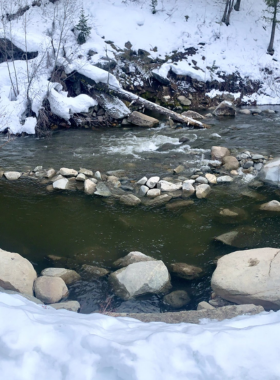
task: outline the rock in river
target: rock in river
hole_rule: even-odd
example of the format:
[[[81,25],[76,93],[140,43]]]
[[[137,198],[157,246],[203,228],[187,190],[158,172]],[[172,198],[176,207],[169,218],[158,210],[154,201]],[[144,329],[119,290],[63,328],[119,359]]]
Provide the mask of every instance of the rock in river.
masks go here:
[[[32,296],[33,296],[33,284],[37,276],[33,266],[29,261],[17,253],[13,253],[0,249],[0,286],[7,290],[12,290]]]
[[[154,259],[154,258],[137,251],[133,251],[123,257],[117,260],[113,263],[113,267],[118,268],[122,268],[134,263],[141,262],[151,261],[155,261],[157,259]]]
[[[211,151],[211,156],[212,160],[215,160],[222,161],[224,157],[229,156],[230,154],[230,152],[228,148],[219,146],[212,146]]]
[[[136,206],[140,204],[141,202],[141,200],[136,196],[132,194],[125,194],[120,197],[120,202],[126,205],[131,206]]]
[[[264,165],[260,173],[259,174],[260,178],[265,182],[271,183],[279,186],[280,182],[280,159],[279,157],[272,160],[268,162],[268,163]]]
[[[203,271],[201,268],[191,265],[184,263],[174,263],[170,265],[170,271],[174,276],[185,279],[186,280],[193,280],[198,278],[202,276],[203,275]]]
[[[215,116],[234,116],[236,115],[236,111],[232,103],[228,101],[224,100],[226,101],[221,102],[213,112]]]
[[[16,180],[20,178],[22,174],[23,173],[12,171],[8,172],[4,172],[4,177],[5,175],[6,179],[11,180]]]
[[[64,281],[59,277],[42,276],[37,278],[34,284],[34,289],[36,297],[45,303],[50,304],[59,302],[60,300],[68,295],[68,289]]]
[[[116,295],[125,300],[138,296],[150,293],[157,294],[166,292],[171,287],[170,280],[170,276],[166,267],[162,261],[148,261],[144,262],[140,262],[128,265],[127,267],[120,269],[109,276],[109,280]]]
[[[154,127],[158,125],[159,124],[159,120],[136,111],[135,111],[131,113],[128,118],[128,122],[137,126],[144,127]]]
[[[215,240],[219,241],[225,244],[233,247],[240,248],[252,247],[256,245],[259,241],[259,230],[258,232],[255,228],[249,227],[245,227],[238,230],[231,231],[223,234],[215,238]]]
[[[177,309],[181,308],[185,306],[190,302],[190,298],[187,292],[183,290],[178,290],[170,293],[163,298],[163,302],[168,305],[175,309]]]
[[[196,187],[196,194],[197,198],[201,199],[202,198],[206,198],[211,191],[211,187],[209,185],[205,184],[202,184]]]
[[[96,186],[96,191],[94,193],[95,195],[104,196],[102,197],[107,197],[111,196],[111,192],[105,183],[101,182],[99,182]]]
[[[59,278],[63,279],[66,284],[66,285],[70,285],[80,280],[81,278],[80,276],[76,271],[64,268],[45,268],[41,273],[42,276],[57,277],[61,277]]]
[[[280,212],[280,202],[276,201],[277,200],[273,200],[269,202],[261,205],[260,208],[260,210],[271,211]]]
[[[224,256],[218,260],[218,266],[214,273],[211,281],[211,285],[215,293],[226,300],[240,304],[249,304],[260,305],[267,309],[280,310],[280,249],[274,248],[260,248],[243,251],[237,251]]]

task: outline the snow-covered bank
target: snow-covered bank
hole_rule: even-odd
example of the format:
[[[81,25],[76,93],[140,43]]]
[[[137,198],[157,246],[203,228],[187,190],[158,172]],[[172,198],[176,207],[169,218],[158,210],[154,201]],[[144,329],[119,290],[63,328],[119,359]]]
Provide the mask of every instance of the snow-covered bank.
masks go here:
[[[243,316],[221,322],[203,320],[200,325],[183,324],[169,325],[162,323],[145,324],[135,320],[124,318],[113,318],[98,314],[82,315],[65,311],[57,311],[48,307],[34,304],[20,297],[0,293],[0,338],[1,346],[0,357],[1,379],[6,380],[46,380],[79,379],[90,380],[155,380],[159,378],[166,380],[181,379],[204,380],[244,380],[271,380],[278,379],[280,374],[279,354],[280,312],[262,313],[255,316]]]

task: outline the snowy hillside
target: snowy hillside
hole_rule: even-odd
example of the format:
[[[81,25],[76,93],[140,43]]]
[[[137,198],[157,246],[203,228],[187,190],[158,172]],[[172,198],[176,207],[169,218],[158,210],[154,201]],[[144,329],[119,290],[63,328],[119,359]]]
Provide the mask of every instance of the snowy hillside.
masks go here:
[[[221,20],[224,8],[223,2],[210,0],[178,0],[174,1],[164,0],[158,1],[155,14],[151,14],[151,0],[96,0],[92,1],[60,0],[53,3],[48,0],[42,0],[40,7],[29,0],[21,1],[22,7],[26,4],[34,4],[20,17],[4,21],[0,29],[1,37],[6,37],[24,51],[32,52],[39,51],[38,57],[29,61],[28,68],[25,61],[6,62],[0,63],[1,77],[0,85],[1,93],[0,107],[2,120],[0,131],[9,127],[13,133],[21,132],[34,133],[37,117],[26,111],[31,104],[31,110],[37,115],[44,99],[55,84],[49,84],[48,80],[55,65],[63,64],[69,72],[74,68],[78,71],[83,71],[84,66],[95,65],[103,58],[116,59],[118,51],[125,49],[125,44],[129,41],[133,50],[143,49],[150,53],[150,57],[163,59],[168,61],[155,69],[164,77],[170,70],[180,75],[187,75],[202,81],[217,79],[221,80],[217,75],[218,71],[227,74],[239,72],[241,76],[264,82],[261,94],[256,94],[250,97],[261,104],[279,104],[280,100],[275,78],[278,78],[278,61],[280,57],[280,33],[276,30],[275,53],[273,57],[266,53],[270,37],[271,25],[264,17],[266,6],[264,0],[250,0],[242,1],[240,11],[232,11],[230,26],[226,26]],[[78,22],[82,5],[88,18],[88,24],[92,28],[90,36],[85,44],[78,46],[73,28]],[[197,49],[196,54],[174,63],[167,58],[172,51],[182,52],[191,47]],[[19,7],[18,2],[3,1],[2,13],[15,14]],[[103,81],[107,80],[108,73],[100,71],[93,76]],[[111,74],[111,82],[119,83]],[[90,100],[86,99],[86,104],[90,104]],[[92,52],[89,58],[88,51]],[[81,109],[86,109],[84,104]]]

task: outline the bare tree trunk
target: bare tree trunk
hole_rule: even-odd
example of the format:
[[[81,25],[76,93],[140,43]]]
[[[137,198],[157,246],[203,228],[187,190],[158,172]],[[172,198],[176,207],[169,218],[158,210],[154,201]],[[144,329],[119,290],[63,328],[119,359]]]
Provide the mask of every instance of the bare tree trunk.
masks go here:
[[[272,22],[272,26],[270,42],[267,51],[267,53],[273,55],[274,53],[274,47],[273,49],[274,43],[275,33],[277,22],[277,5],[275,2],[274,8],[274,12]]]
[[[237,11],[241,10],[240,9],[241,0],[236,0],[236,2],[234,6],[234,10]]]
[[[226,5],[222,20],[222,22],[223,22],[228,26],[230,23],[230,15],[232,11],[234,3],[234,0],[226,0]]]

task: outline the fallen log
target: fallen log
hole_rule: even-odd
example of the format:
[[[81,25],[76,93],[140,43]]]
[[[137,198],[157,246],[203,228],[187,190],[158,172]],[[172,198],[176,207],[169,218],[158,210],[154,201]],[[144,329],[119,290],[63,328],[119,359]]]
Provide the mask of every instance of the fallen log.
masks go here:
[[[91,89],[94,91],[98,90],[100,92],[104,91],[119,98],[130,102],[130,105],[135,104],[140,105],[152,111],[155,111],[161,114],[166,116],[174,121],[202,129],[205,128],[210,128],[210,126],[206,124],[188,117],[182,115],[159,105],[145,99],[139,96],[125,90],[121,88],[117,88],[112,86],[99,83],[98,88],[94,87]]]

